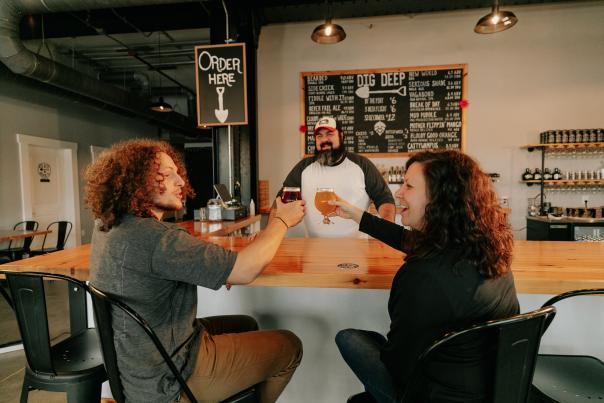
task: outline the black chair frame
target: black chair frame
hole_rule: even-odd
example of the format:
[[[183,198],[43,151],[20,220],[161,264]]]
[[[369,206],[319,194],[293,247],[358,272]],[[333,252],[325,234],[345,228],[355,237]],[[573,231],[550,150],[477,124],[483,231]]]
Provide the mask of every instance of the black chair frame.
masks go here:
[[[117,307],[124,312],[142,328],[152,341],[175,377],[184,393],[191,403],[198,403],[195,397],[159,339],[146,320],[142,317],[130,307],[113,296],[98,289],[89,284],[89,290],[92,297],[95,318],[101,342],[103,355],[113,396],[117,403],[124,403],[125,399],[121,382],[119,376],[119,370],[117,364],[117,356],[113,342],[113,335],[111,311],[111,306]],[[253,387],[240,392],[224,401],[232,403],[243,401],[255,396],[255,391]]]
[[[16,248],[12,248],[13,240],[9,241],[8,248],[0,250],[0,254],[8,256],[11,261],[21,259],[25,253],[29,253],[31,244],[33,240],[33,236],[29,237],[23,238],[23,245]],[[16,223],[13,227],[13,230],[17,230],[17,229],[24,224],[24,229],[28,231],[34,231],[38,229],[39,223],[33,220],[27,220]]]
[[[560,401],[569,402],[584,402],[604,399],[604,363],[595,357],[583,355],[539,354],[537,360],[531,402],[556,402]],[[552,305],[569,298],[580,296],[604,295],[604,288],[598,289],[583,289],[566,292],[555,296],[546,301],[543,306]],[[549,327],[552,320],[547,320],[545,326],[544,333]],[[544,380],[549,378],[549,383],[545,385]]]
[[[88,401],[100,401],[102,384],[107,378],[102,359],[98,337],[94,329],[81,329],[67,338],[51,346],[45,297],[44,280],[49,278],[67,282],[70,289],[77,289],[80,294],[86,293],[87,287],[84,283],[67,276],[55,274],[31,272],[18,272],[4,270],[0,272],[6,276],[12,298],[2,293],[15,313],[23,344],[27,363],[21,394],[21,403],[27,402],[29,391],[34,389],[67,392],[68,403]]]
[[[422,375],[422,368],[444,347],[460,340],[460,338],[475,335],[483,335],[493,342],[494,363],[492,397],[492,403],[525,403],[529,395],[530,388],[541,338],[546,321],[551,322],[556,312],[555,307],[547,306],[534,311],[499,320],[493,320],[458,331],[447,333],[425,350],[419,357],[407,388],[403,393],[401,403],[416,403],[410,393],[414,385]]]
[[[56,246],[50,248],[46,248],[45,246],[48,234],[45,234],[43,240],[41,248],[36,250],[29,250],[29,255],[34,256],[53,252],[63,250],[71,232],[73,225],[70,221],[54,221],[47,225],[47,230],[51,230],[51,229],[55,224],[58,228],[57,233],[57,242]]]

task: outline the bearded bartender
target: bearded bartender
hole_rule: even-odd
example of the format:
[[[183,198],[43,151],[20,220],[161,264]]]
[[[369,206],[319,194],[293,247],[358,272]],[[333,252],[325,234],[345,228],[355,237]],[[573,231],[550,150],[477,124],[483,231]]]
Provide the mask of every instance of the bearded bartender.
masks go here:
[[[395,208],[393,196],[387,184],[376,167],[369,159],[345,149],[341,124],[332,117],[324,116],[319,119],[314,128],[315,151],[314,155],[303,159],[296,164],[287,176],[282,187],[300,187],[302,199],[306,201],[306,214],[304,220],[306,235],[312,237],[364,237],[358,230],[358,224],[352,220],[346,220],[336,217],[332,219],[333,225],[323,225],[323,216],[314,205],[315,192],[319,188],[332,188],[339,197],[366,211],[371,201],[375,204],[379,215],[384,219],[394,222]],[[273,205],[271,216],[275,213]]]

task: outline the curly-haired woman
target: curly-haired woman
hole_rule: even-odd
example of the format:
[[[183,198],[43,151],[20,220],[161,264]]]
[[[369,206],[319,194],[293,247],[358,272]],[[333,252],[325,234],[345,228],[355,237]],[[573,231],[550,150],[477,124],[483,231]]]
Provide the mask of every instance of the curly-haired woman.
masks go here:
[[[198,400],[220,401],[252,385],[258,385],[260,403],[274,403],[285,387],[299,364],[302,356],[302,346],[298,337],[287,330],[259,331],[255,319],[242,315],[218,316],[197,320],[197,285],[216,290],[226,283],[245,284],[254,280],[274,256],[287,228],[300,222],[304,215],[304,201],[283,204],[277,199],[275,217],[252,243],[237,253],[195,238],[178,225],[161,221],[165,212],[183,209],[183,199],[192,193],[182,161],[174,149],[165,142],[139,139],[118,143],[103,153],[86,171],[86,200],[97,222],[92,241],[91,262],[91,284],[118,297],[132,307],[150,323]],[[115,311],[114,318],[115,345],[121,381],[127,401],[149,403],[174,401],[180,398],[180,386],[153,345],[133,322],[121,312]]]
[[[387,337],[372,331],[349,329],[339,331],[336,342],[344,359],[364,385],[366,391],[351,398],[348,402],[397,402],[405,389],[418,402],[456,402],[475,403],[489,401],[488,366],[483,343],[479,340],[441,354],[424,369],[419,384],[406,385],[419,356],[434,341],[445,333],[482,321],[507,317],[518,313],[519,307],[511,268],[513,237],[504,212],[499,206],[489,178],[470,157],[457,151],[429,152],[417,153],[408,160],[404,183],[396,194],[402,208],[401,214],[403,227],[371,215],[341,200],[332,203],[338,206],[336,212],[340,217],[352,219],[360,223],[360,230],[406,253],[405,262],[393,280],[388,306],[391,322]]]

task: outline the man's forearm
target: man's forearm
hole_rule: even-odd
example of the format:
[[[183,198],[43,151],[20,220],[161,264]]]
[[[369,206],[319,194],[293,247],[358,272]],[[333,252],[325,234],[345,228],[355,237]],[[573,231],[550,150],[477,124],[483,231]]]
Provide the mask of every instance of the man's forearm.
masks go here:
[[[261,273],[264,268],[273,258],[288,228],[286,224],[280,219],[269,219],[267,227],[263,230],[253,242],[239,252],[233,269],[227,281],[232,284],[247,284],[251,282]]]

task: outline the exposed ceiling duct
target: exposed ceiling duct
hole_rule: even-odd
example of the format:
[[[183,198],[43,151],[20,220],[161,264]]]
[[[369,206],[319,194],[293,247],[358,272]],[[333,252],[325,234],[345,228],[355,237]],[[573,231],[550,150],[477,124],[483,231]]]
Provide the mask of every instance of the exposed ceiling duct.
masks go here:
[[[13,72],[63,89],[96,101],[104,103],[121,110],[155,122],[164,127],[190,135],[196,136],[201,133],[196,129],[194,121],[179,113],[157,114],[150,112],[147,107],[148,100],[133,93],[103,82],[27,49],[21,41],[19,33],[19,24],[23,15],[56,12],[60,12],[133,6],[168,4],[179,3],[183,0],[1,0],[0,5],[0,60]]]

